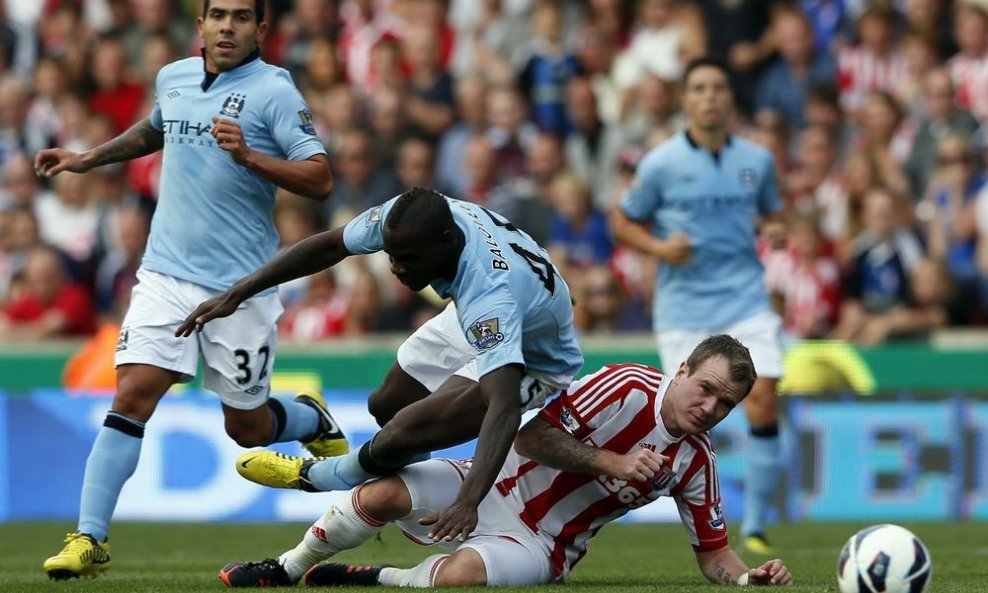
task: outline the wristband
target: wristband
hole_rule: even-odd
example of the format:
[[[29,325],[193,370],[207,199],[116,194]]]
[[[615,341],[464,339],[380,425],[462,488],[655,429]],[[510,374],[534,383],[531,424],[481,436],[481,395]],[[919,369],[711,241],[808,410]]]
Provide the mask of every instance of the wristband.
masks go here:
[[[737,578],[737,585],[744,587],[744,586],[748,586],[749,577],[749,573],[745,572]]]

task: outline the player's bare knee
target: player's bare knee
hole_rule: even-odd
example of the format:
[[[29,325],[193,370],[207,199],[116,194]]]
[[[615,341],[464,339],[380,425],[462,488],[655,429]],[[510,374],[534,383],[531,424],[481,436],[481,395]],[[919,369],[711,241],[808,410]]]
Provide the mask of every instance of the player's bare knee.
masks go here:
[[[369,482],[361,486],[355,491],[356,503],[373,518],[383,522],[391,522],[406,516],[411,512],[411,496],[403,480],[395,476]]]
[[[396,408],[385,385],[371,392],[368,398],[368,410],[375,419],[378,425],[382,427],[391,420],[400,408]]]
[[[470,548],[464,548],[456,552],[441,566],[434,582],[435,586],[442,587],[454,587],[487,585],[486,567],[479,553]]]
[[[408,454],[408,449],[415,444],[412,438],[414,431],[404,423],[400,421],[400,414],[396,419],[388,422],[375,437],[373,445],[373,452],[376,458],[383,460],[390,460]]]
[[[128,418],[144,422],[151,417],[161,396],[154,385],[146,381],[142,381],[140,376],[131,376],[118,378],[118,385],[112,406],[113,411]]]
[[[225,430],[229,437],[240,446],[246,448],[251,448],[270,444],[272,435],[270,429],[265,430],[265,427],[249,425],[245,425],[241,423],[227,421],[225,424]]]

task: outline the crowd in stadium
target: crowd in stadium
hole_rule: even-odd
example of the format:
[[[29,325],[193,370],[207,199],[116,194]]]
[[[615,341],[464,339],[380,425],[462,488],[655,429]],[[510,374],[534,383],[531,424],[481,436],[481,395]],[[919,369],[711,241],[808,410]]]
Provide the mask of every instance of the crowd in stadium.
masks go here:
[[[283,247],[336,225],[412,186],[428,186],[501,213],[546,247],[573,291],[578,328],[585,334],[649,330],[656,263],[613,243],[608,224],[609,212],[631,184],[641,155],[682,130],[677,102],[682,68],[690,59],[710,53],[725,57],[734,72],[737,133],[767,147],[774,156],[788,224],[788,247],[761,249],[767,282],[794,339],[834,337],[872,345],[892,338],[921,336],[938,327],[984,325],[988,320],[988,133],[981,124],[988,116],[988,2],[976,0],[271,0],[262,58],[290,70],[311,109],[314,126],[330,154],[336,183],[323,204],[280,191],[275,216]],[[201,11],[199,0],[48,0],[0,5],[0,339],[84,336],[125,314],[154,209],[161,152],[124,164],[39,180],[32,165],[36,151],[56,145],[79,150],[105,142],[151,112],[156,74],[164,64],[198,52],[199,40],[190,24]],[[379,253],[282,287],[284,339],[306,342],[377,332],[407,333],[440,310],[438,300],[410,292],[389,273],[387,256]]]

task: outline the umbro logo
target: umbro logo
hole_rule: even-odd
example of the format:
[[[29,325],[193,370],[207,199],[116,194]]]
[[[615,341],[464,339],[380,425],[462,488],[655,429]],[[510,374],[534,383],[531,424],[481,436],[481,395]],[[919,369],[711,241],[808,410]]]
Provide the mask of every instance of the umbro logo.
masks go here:
[[[168,99],[173,99],[181,95],[180,91],[176,90],[172,90],[166,95]]]
[[[248,394],[251,395],[256,395],[262,391],[264,387],[260,385],[256,385],[244,391]]]

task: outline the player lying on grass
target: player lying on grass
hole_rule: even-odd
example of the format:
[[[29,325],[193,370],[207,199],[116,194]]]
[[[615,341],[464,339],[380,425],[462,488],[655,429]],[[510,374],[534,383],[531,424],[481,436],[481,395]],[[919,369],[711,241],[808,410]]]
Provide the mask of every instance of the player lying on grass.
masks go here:
[[[605,524],[664,495],[674,497],[704,577],[718,584],[783,585],[792,581],[787,568],[778,558],[749,569],[728,544],[726,524],[721,511],[716,461],[707,432],[720,421],[749,393],[756,376],[748,350],[731,336],[717,335],[704,340],[672,377],[646,365],[628,364],[607,366],[573,384],[522,428],[493,488],[480,504],[478,527],[463,541],[441,542],[451,553],[435,554],[409,570],[378,566],[350,566],[321,561],[369,540],[391,521],[418,543],[432,544],[430,529],[421,519],[450,504],[471,465],[440,458],[410,465],[396,475],[363,484],[330,509],[309,528],[300,544],[275,559],[229,563],[218,574],[229,587],[290,586],[303,578],[309,586],[376,585],[420,587],[489,585],[496,586],[532,585],[563,580],[588,549],[588,541]]]

